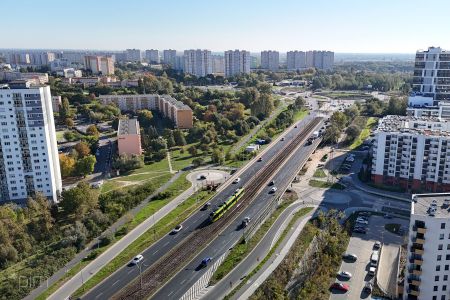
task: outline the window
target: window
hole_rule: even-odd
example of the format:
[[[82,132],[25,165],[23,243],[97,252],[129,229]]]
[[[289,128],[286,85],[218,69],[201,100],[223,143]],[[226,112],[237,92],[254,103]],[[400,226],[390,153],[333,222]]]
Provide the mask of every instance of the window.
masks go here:
[[[450,250],[450,244],[447,244],[447,250]]]
[[[436,267],[436,271],[440,271],[440,265],[437,265]]]
[[[438,286],[434,286],[433,289],[433,291],[438,291]]]
[[[445,294],[444,296],[443,294],[441,297],[441,300],[445,300],[446,298]]]
[[[450,254],[447,254],[446,256],[446,260],[450,260]]]
[[[438,246],[438,250],[443,250],[443,244],[439,244]],[[35,162],[36,162],[36,161],[35,160]]]
[[[445,223],[441,223],[441,229],[445,229]]]
[[[448,275],[444,275],[443,278],[444,281],[447,281],[448,279]]]
[[[437,261],[441,261],[442,259],[442,255],[437,255]]]
[[[446,291],[446,287],[448,286],[444,285],[442,287],[442,291]]]
[[[432,300],[433,298],[433,300],[437,300],[437,296],[433,296]]]
[[[439,276],[435,276],[435,281],[439,281]]]
[[[440,234],[439,237],[440,240],[443,240],[444,238],[444,234]]]
[[[445,265],[445,270],[448,271],[449,269],[449,265]]]

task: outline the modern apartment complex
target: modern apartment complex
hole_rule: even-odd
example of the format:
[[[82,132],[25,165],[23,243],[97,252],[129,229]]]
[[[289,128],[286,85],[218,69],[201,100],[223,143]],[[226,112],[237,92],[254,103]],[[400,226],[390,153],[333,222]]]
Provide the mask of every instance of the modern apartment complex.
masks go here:
[[[141,140],[139,123],[137,119],[120,119],[118,126],[118,154],[121,155],[123,154],[131,156],[132,155],[141,155],[142,153]]]
[[[225,69],[225,65],[224,56],[218,55],[213,55],[211,56],[212,66],[212,72],[213,74],[217,74],[224,75]]]
[[[164,63],[172,67],[173,68],[175,67],[177,63],[176,60],[176,50],[169,49],[167,50],[163,50],[163,63]]]
[[[101,56],[85,56],[85,68],[92,71],[93,74],[112,75],[114,74],[114,62],[112,58],[111,57]]]
[[[126,49],[125,53],[126,57],[126,61],[131,62],[142,62],[142,54],[140,49]]]
[[[329,70],[333,68],[334,62],[334,52],[328,51],[309,51],[305,52],[301,51],[288,51],[287,54],[287,70],[303,70],[309,68],[315,68],[321,70]]]
[[[22,202],[39,192],[57,203],[62,188],[59,161],[52,105],[52,99],[49,86],[33,86],[28,82],[23,81],[1,86],[0,93],[0,202],[9,201]]]
[[[225,77],[229,77],[240,74],[245,73],[250,73],[250,51],[241,50],[243,51],[237,50],[230,50],[225,52]]]
[[[193,114],[190,107],[168,95],[147,94],[139,95],[129,94],[131,95],[100,95],[99,98],[103,104],[109,104],[113,103],[123,111],[135,111],[143,109],[156,110],[160,111],[165,116],[172,120],[177,128],[185,129],[193,127]]]
[[[405,276],[403,291],[403,300],[411,300],[420,299],[428,300],[448,300],[450,295],[449,287],[450,263],[450,194],[421,194],[412,196],[411,208]]]
[[[190,74],[194,75],[198,77],[204,77],[209,74],[212,74],[212,66],[211,51],[207,50],[202,50],[199,49],[195,50],[185,50],[184,53],[184,69],[183,67],[184,72]]]
[[[160,62],[159,51],[155,49],[145,50],[145,57],[148,63],[150,63],[159,64]]]
[[[269,51],[262,51],[261,54],[261,68],[264,69],[272,71],[278,71],[279,67],[279,52],[277,51],[267,50]]]
[[[389,115],[380,120],[376,131],[372,163],[372,179],[375,183],[399,186],[407,190],[418,191],[423,190],[433,192],[443,192],[450,191],[450,123],[434,118],[417,118],[406,116],[399,116]]]

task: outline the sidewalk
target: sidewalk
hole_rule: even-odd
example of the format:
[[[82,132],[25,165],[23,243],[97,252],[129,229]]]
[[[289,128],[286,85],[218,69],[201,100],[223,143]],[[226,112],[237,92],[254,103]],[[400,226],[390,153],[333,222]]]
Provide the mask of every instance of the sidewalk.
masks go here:
[[[82,259],[89,255],[95,249],[99,239],[95,239],[88,243],[85,249],[80,252],[69,262],[62,268],[55,273],[42,284],[31,292],[24,300],[33,300],[53,284],[59,280],[64,276],[68,269],[79,263]],[[126,223],[129,219],[130,214],[133,217],[144,207],[147,205],[154,196],[168,188],[171,184],[181,176],[185,172],[181,171],[176,174],[167,182],[159,188],[149,196],[137,206],[130,210],[128,214],[123,216],[114,223],[107,229],[103,232],[109,231],[114,232]]]
[[[257,273],[248,280],[247,284],[242,287],[232,298],[241,300],[248,299],[256,290],[272,273],[278,266],[283,260],[289,252],[292,246],[300,234],[307,222],[310,220],[314,213],[314,210],[304,217],[298,220],[294,226],[290,230],[287,236],[281,243],[277,249],[266,263],[262,267]]]

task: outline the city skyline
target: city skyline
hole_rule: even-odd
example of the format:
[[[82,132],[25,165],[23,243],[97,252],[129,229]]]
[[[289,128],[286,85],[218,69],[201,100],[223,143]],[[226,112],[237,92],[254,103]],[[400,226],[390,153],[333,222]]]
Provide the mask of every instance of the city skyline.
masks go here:
[[[240,9],[236,9],[237,1],[228,2],[226,6],[219,3],[209,3],[202,0],[187,2],[175,1],[169,12],[161,2],[129,1],[125,3],[110,0],[107,5],[100,2],[89,3],[89,11],[102,11],[96,15],[94,23],[88,22],[74,23],[74,30],[68,30],[68,26],[54,26],[67,22],[67,14],[81,8],[75,3],[49,0],[37,3],[27,0],[22,0],[23,6],[11,1],[3,4],[4,11],[9,13],[3,15],[0,24],[10,29],[3,35],[2,48],[75,49],[123,50],[127,48],[150,49],[175,49],[179,51],[187,49],[208,49],[213,52],[240,49],[256,52],[267,50],[286,52],[290,50],[327,50],[343,53],[411,53],[431,45],[450,48],[449,42],[445,43],[445,29],[450,27],[450,20],[444,15],[450,8],[450,4],[440,0],[439,10],[434,11],[434,17],[428,20],[427,26],[411,26],[411,14],[420,8],[419,2],[402,0],[391,3],[386,0],[378,1],[368,8],[367,4],[352,0],[335,3],[320,1],[313,3],[302,1],[285,1],[281,4],[274,1],[247,1],[238,5]],[[51,16],[39,19],[39,26],[33,26],[36,15]],[[19,13],[21,16],[19,24],[16,17]],[[7,26],[15,22],[16,26]]]

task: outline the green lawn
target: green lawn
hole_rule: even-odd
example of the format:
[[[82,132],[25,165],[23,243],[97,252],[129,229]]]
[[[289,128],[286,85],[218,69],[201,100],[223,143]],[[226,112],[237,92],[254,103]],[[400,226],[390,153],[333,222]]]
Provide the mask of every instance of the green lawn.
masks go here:
[[[61,141],[64,140],[64,135],[65,131],[56,131],[56,137],[57,141]]]
[[[346,188],[342,185],[338,183],[332,183],[325,181],[323,181],[312,179],[309,181],[309,185],[313,187],[324,188],[330,188],[342,190]]]
[[[318,169],[314,172],[313,177],[323,178],[326,177],[326,174],[324,170],[322,169]]]
[[[374,117],[369,117],[366,122],[365,128],[362,130],[358,138],[356,138],[350,146],[349,148],[352,150],[358,147],[368,138],[370,134],[370,130],[377,124],[377,121],[378,119]]]

